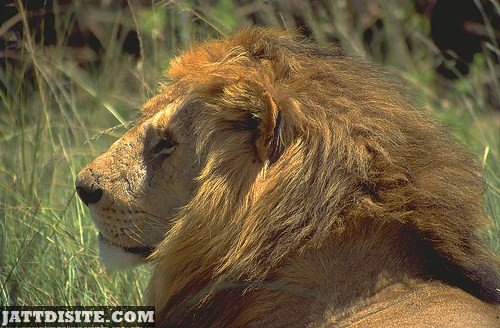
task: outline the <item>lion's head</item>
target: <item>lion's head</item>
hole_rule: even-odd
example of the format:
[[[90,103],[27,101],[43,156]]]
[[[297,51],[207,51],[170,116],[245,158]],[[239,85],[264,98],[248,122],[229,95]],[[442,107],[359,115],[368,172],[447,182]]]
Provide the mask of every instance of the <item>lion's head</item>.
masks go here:
[[[414,104],[412,92],[379,70],[359,59],[353,59],[336,48],[319,47],[299,39],[294,34],[268,29],[251,29],[193,47],[174,60],[159,94],[144,105],[141,118],[131,130],[79,173],[76,184],[79,195],[88,206],[100,233],[101,257],[109,267],[137,264],[147,257],[155,264],[150,293],[166,324],[230,324],[267,323],[261,319],[284,308],[305,307],[317,318],[325,318],[373,296],[394,283],[440,281],[456,286],[486,301],[499,303],[497,261],[482,245],[476,234],[490,223],[482,208],[483,183],[480,168],[470,155],[449,138],[448,134]],[[294,310],[302,323],[314,322],[301,310]]]

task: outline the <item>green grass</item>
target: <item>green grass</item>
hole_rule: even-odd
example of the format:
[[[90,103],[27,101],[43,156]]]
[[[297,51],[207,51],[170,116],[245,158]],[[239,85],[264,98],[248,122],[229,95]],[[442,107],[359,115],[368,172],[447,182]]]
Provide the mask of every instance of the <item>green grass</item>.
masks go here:
[[[107,7],[94,5],[77,5],[77,14],[90,13],[93,24],[99,27],[105,48],[100,63],[87,62],[80,66],[65,45],[65,34],[71,27],[70,19],[64,16],[58,18],[60,43],[49,48],[40,47],[28,34],[19,42],[18,66],[8,66],[0,71],[0,83],[5,86],[0,92],[0,304],[25,305],[90,305],[99,304],[118,305],[141,304],[148,276],[148,266],[131,271],[109,274],[102,269],[97,258],[96,230],[89,219],[86,208],[76,199],[73,182],[79,169],[108,146],[125,131],[143,101],[154,93],[158,81],[171,56],[194,40],[227,33],[236,27],[252,25],[248,16],[253,13],[262,25],[295,27],[292,8],[280,2],[274,15],[268,3],[256,2],[241,6],[227,0],[195,5],[188,1],[163,1],[152,7],[142,6],[132,0],[132,8]],[[442,81],[433,70],[441,56],[429,38],[429,23],[409,6],[394,1],[379,1],[385,29],[376,35],[369,50],[362,42],[362,29],[339,1],[313,11],[307,1],[300,2],[298,10],[318,42],[326,42],[335,34],[347,51],[379,63],[420,91],[422,105],[451,128],[452,132],[483,162],[489,187],[486,197],[486,208],[497,224],[485,234],[494,250],[500,254],[500,242],[499,115],[487,101],[489,91],[499,97],[497,70],[490,56],[478,55],[468,76],[454,82]],[[141,42],[141,58],[137,61],[121,53],[117,29],[119,23],[125,29],[137,29]],[[489,46],[498,51],[493,41]],[[412,45],[411,52],[407,45],[409,41]]]

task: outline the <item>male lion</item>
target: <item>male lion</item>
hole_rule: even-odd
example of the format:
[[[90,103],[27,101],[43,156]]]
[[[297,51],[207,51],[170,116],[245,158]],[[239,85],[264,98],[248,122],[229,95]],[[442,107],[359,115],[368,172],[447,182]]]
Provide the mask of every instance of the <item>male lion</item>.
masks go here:
[[[413,93],[378,69],[335,48],[320,47],[300,39],[292,33],[269,29],[242,30],[231,37],[198,45],[173,60],[160,93],[145,104],[139,122],[104,153],[80,171],[75,186],[98,227],[102,262],[108,267],[129,266],[149,259],[154,265],[149,298],[156,307],[158,326],[227,327],[344,327],[348,326],[365,327],[499,327],[500,287],[497,258],[481,243],[478,232],[489,225],[482,204],[484,185],[479,164],[412,101]]]

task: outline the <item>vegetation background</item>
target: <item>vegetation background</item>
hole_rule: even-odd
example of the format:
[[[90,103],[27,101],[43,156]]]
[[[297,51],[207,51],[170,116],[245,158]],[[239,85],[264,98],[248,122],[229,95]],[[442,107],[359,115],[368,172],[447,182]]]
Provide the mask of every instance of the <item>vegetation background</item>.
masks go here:
[[[127,129],[144,100],[153,95],[170,58],[194,41],[223,35],[239,27],[258,25],[297,28],[320,43],[336,42],[348,52],[380,64],[420,92],[422,106],[449,127],[453,133],[484,165],[488,186],[485,207],[496,223],[485,235],[495,252],[500,253],[499,107],[498,34],[483,7],[485,1],[473,0],[480,11],[485,31],[480,51],[470,58],[469,73],[460,69],[453,53],[443,54],[431,39],[431,28],[425,1],[375,0],[247,1],[243,0],[177,1],[28,1],[5,1],[0,11],[11,15],[1,20],[0,33],[0,222],[0,305],[133,305],[142,303],[148,275],[148,266],[125,272],[106,273],[98,263],[96,232],[83,204],[75,197],[74,180],[80,168],[105,149]],[[437,73],[443,67],[456,78],[449,80]],[[498,2],[488,0],[497,14]]]

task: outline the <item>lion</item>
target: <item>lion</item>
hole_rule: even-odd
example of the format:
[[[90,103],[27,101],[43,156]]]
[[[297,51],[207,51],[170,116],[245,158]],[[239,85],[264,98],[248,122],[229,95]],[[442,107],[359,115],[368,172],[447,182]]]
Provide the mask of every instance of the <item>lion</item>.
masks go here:
[[[148,300],[155,306],[157,326],[222,327],[441,327],[499,327],[500,282],[497,258],[480,239],[480,233],[492,223],[483,210],[484,183],[480,164],[416,103],[414,93],[382,70],[333,46],[320,46],[300,38],[294,32],[260,28],[242,30],[230,36],[194,45],[172,61],[157,95],[145,103],[137,124],[78,174],[75,186],[98,228],[101,259],[107,268],[123,268],[150,261],[153,265]]]

